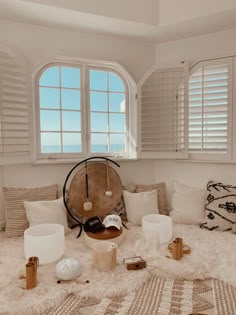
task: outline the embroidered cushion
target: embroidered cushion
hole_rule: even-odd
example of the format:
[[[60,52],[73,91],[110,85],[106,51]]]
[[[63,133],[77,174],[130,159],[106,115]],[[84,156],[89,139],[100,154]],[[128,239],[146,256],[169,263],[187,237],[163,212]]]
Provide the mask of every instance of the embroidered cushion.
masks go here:
[[[209,230],[218,230],[225,231],[232,230],[236,222],[236,186],[228,185],[224,184],[220,182],[213,181],[209,181],[207,185],[207,198],[205,207],[206,211],[206,215],[205,218],[200,226],[201,228],[205,228]]]

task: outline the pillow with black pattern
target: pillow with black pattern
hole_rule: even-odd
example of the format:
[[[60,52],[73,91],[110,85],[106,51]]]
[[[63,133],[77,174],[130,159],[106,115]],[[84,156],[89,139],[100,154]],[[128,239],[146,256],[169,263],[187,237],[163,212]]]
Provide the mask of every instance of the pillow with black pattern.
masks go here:
[[[207,185],[207,198],[205,207],[206,211],[205,218],[200,226],[202,228],[210,230],[214,230],[227,231],[232,230],[236,223],[236,186],[228,185],[219,182],[213,181],[209,181]]]

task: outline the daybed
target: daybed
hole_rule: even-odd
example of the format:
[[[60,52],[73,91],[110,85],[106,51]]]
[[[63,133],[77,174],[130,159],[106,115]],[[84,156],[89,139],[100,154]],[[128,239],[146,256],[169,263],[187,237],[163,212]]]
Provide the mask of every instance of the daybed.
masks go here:
[[[73,314],[155,314],[159,315],[170,314],[181,314],[185,315],[195,313],[214,315],[234,315],[236,308],[236,275],[235,271],[236,255],[236,236],[230,231],[225,232],[212,228],[214,219],[203,218],[204,226],[210,229],[201,229],[198,224],[185,222],[189,224],[173,223],[173,237],[181,237],[191,248],[191,254],[185,255],[180,261],[172,260],[167,244],[161,244],[160,250],[156,252],[145,251],[142,245],[143,238],[142,227],[129,221],[123,242],[119,246],[116,270],[112,272],[100,272],[93,268],[91,261],[91,251],[84,242],[84,233],[77,240],[78,227],[66,234],[66,248],[64,257],[76,257],[81,262],[82,270],[81,276],[72,281],[58,283],[55,273],[55,263],[38,266],[38,283],[35,289],[25,290],[25,262],[23,246],[23,236],[12,235],[8,237],[6,232],[0,232],[0,293],[0,315],[25,314],[46,314],[50,315]],[[172,202],[172,210],[177,212],[171,214],[174,221],[178,222],[183,214],[178,211],[178,203],[182,197],[186,202],[189,195],[189,188],[176,184]],[[129,271],[124,268],[123,258],[140,254],[147,262],[147,267],[141,270]],[[197,198],[203,199],[201,193],[191,188],[193,208]],[[221,189],[229,191],[228,196],[233,194],[234,187],[224,184]],[[227,213],[235,214],[231,201],[227,200]],[[219,187],[212,182],[208,185],[208,189]],[[12,190],[5,189],[5,195],[12,196]],[[204,216],[212,211],[207,208]],[[187,216],[188,221],[195,216]],[[184,205],[182,211],[187,211]],[[216,199],[212,190],[211,195]],[[200,219],[196,214],[195,219]],[[233,222],[230,229],[234,228]],[[24,199],[29,200],[26,195]],[[54,196],[52,192],[52,201]]]

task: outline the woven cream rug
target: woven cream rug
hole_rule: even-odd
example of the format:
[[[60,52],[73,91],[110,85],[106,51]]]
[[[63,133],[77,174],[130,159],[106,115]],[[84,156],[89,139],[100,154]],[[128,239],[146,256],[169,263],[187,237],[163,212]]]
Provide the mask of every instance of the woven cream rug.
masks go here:
[[[236,253],[236,234],[213,231],[205,231],[196,226],[174,225],[174,237],[182,237],[185,243],[191,246],[192,251],[190,255],[185,255],[179,262],[165,257],[170,255],[166,244],[162,244],[161,248],[154,256],[152,252],[145,252],[142,243],[142,229],[138,227],[130,227],[123,241],[119,246],[118,251],[117,265],[114,272],[99,272],[92,266],[91,251],[85,244],[83,235],[77,240],[78,230],[73,230],[66,238],[66,248],[64,257],[73,257],[80,260],[82,271],[81,276],[69,283],[57,284],[55,273],[56,262],[48,265],[39,265],[37,277],[38,283],[35,289],[25,290],[25,279],[21,279],[25,272],[25,262],[23,244],[23,237],[15,238],[7,238],[4,233],[0,233],[0,314],[15,315],[44,315],[46,311],[63,303],[68,295],[72,294],[78,297],[91,298],[103,301],[107,301],[121,295],[129,297],[132,292],[136,292],[155,275],[173,281],[182,279],[191,281],[196,280],[217,279],[236,287],[236,275],[235,271]],[[147,268],[134,272],[126,270],[123,264],[123,258],[140,255],[147,261]],[[229,315],[225,313],[219,315]]]
[[[124,315],[186,315],[190,313],[212,315],[236,315],[236,288],[217,280],[193,281],[164,279],[153,275],[152,279],[136,292],[126,296],[119,296],[112,298],[104,298],[100,300],[90,298],[80,298],[70,294],[65,301],[58,307],[53,309],[45,314],[50,315]]]

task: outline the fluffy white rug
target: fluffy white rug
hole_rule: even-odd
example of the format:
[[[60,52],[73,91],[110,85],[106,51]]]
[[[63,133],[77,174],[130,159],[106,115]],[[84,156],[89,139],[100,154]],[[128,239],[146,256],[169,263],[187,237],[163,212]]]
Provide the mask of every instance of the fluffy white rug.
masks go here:
[[[39,266],[38,273],[38,286],[31,290],[24,289],[26,281],[19,278],[24,272],[26,263],[23,253],[23,238],[6,238],[4,233],[0,233],[0,314],[20,314],[29,315],[43,313],[48,309],[61,303],[70,292],[79,295],[99,298],[121,294],[127,294],[137,289],[150,278],[153,272],[172,278],[197,279],[216,278],[236,286],[235,264],[236,260],[236,235],[227,232],[207,231],[201,229],[197,226],[174,225],[174,237],[178,236],[184,238],[184,243],[190,245],[192,249],[192,253],[183,257],[180,261],[175,261],[166,257],[169,253],[166,245],[162,245],[160,251],[156,254],[148,253],[140,248],[142,237],[141,227],[131,227],[126,233],[126,237],[118,249],[118,257],[117,266],[114,272],[99,272],[94,269],[91,263],[91,251],[84,243],[83,236],[76,240],[77,230],[72,231],[66,238],[66,249],[64,257],[73,257],[80,260],[82,267],[82,275],[75,281],[58,284],[55,275],[55,267],[56,263],[52,264]],[[127,271],[122,262],[124,258],[133,256],[138,254],[147,260],[147,269],[135,271]]]

